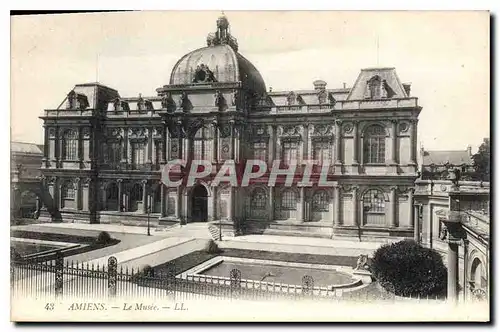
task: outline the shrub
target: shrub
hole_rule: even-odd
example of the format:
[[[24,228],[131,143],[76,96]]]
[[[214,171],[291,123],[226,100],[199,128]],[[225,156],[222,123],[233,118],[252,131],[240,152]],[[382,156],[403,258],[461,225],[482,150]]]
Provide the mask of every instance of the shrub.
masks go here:
[[[142,269],[141,274],[142,276],[149,277],[154,277],[154,268],[149,265],[145,265]]]
[[[447,287],[447,270],[443,262],[440,254],[434,250],[422,247],[412,240],[404,240],[396,243],[384,245],[377,249],[373,257],[371,267],[372,273],[374,277],[384,289],[390,291],[399,296],[412,296],[417,297],[445,295]]]
[[[19,262],[23,260],[22,256],[21,255],[15,248],[11,248],[11,261],[14,262]]]
[[[209,254],[217,254],[221,252],[221,250],[218,246],[216,242],[213,240],[209,240],[205,248],[205,251]]]
[[[100,232],[97,238],[97,243],[103,245],[109,244],[112,240],[112,239],[109,233],[105,231],[101,231],[103,232]]]

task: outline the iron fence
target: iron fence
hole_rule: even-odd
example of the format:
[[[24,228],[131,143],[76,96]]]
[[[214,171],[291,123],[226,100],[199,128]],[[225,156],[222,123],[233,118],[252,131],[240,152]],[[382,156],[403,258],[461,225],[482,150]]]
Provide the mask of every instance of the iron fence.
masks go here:
[[[118,267],[118,260],[112,256],[108,260],[107,264],[80,263],[65,261],[63,257],[58,257],[54,260],[43,262],[14,262],[10,265],[12,297],[32,297],[49,299],[64,298],[74,298],[97,299],[130,298],[137,299],[142,298],[180,301],[193,300],[235,299],[250,300],[298,300],[302,299],[327,300],[368,300],[357,294],[337,288],[316,286],[313,278],[307,275],[303,276],[301,285],[294,285],[243,279],[240,270],[236,269],[231,270],[228,277],[223,277],[195,274],[182,274],[176,275],[174,265],[170,264],[158,274],[152,268],[140,269]]]

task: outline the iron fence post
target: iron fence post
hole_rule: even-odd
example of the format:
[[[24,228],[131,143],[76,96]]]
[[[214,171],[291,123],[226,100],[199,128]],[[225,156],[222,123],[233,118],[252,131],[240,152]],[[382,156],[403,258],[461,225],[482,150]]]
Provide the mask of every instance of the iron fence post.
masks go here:
[[[108,281],[108,296],[110,297],[114,297],[116,296],[117,284],[117,261],[116,257],[112,256],[108,259],[107,277]]]
[[[63,293],[63,277],[64,259],[63,255],[59,252],[58,252],[55,259],[55,293],[56,297],[61,297]]]

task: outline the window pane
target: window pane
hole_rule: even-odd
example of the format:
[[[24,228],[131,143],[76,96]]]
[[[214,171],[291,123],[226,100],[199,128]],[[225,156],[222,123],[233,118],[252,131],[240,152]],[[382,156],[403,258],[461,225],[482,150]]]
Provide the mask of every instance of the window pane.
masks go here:
[[[266,208],[266,193],[261,189],[256,189],[253,194],[251,200],[251,206],[253,209],[257,209],[261,210]]]
[[[317,212],[328,212],[329,210],[329,198],[326,192],[324,191],[319,191],[314,194],[313,199],[313,210]]]
[[[283,192],[281,200],[281,208],[284,210],[296,210],[296,196],[294,191],[292,190],[287,190]]]

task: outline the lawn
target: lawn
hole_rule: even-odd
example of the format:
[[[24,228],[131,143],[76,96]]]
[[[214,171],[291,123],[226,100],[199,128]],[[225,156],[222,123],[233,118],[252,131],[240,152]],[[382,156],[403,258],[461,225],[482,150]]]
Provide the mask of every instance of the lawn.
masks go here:
[[[14,249],[22,256],[30,255],[32,254],[39,253],[51,250],[64,248],[65,247],[51,245],[39,244],[24,242],[12,241],[11,244],[11,250]]]

